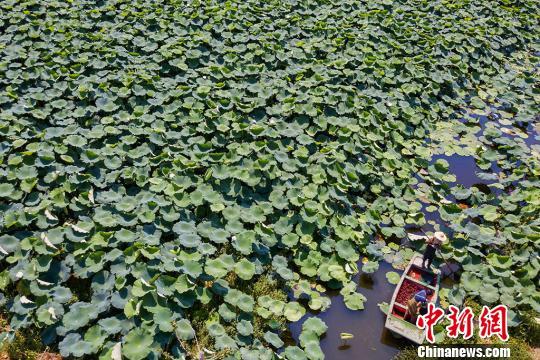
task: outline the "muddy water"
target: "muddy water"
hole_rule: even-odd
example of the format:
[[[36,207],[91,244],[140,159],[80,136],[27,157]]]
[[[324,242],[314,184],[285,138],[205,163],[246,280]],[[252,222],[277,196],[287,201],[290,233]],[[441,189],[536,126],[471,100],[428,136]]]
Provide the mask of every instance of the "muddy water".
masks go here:
[[[326,335],[321,339],[321,347],[327,360],[369,359],[378,360],[389,360],[398,353],[400,349],[411,344],[403,339],[395,339],[384,327],[386,317],[379,309],[377,304],[381,302],[390,302],[395,286],[388,283],[385,276],[386,272],[391,271],[402,272],[392,268],[390,264],[381,261],[379,270],[369,277],[365,274],[357,275],[354,280],[359,284],[358,291],[366,296],[365,309],[361,311],[353,311],[348,309],[343,302],[343,297],[338,294],[329,294],[332,301],[331,307],[327,310],[318,314],[308,314],[300,321],[291,325],[290,330],[294,339],[298,341],[303,321],[311,316],[317,316],[327,324],[328,328]],[[344,347],[339,335],[342,331],[354,334],[354,339],[346,341],[348,345]]]

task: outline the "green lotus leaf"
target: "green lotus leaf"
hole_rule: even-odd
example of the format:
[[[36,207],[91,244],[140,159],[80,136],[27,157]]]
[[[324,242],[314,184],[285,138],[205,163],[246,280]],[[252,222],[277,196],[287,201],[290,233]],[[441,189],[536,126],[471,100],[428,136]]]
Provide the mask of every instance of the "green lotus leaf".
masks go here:
[[[341,240],[336,243],[336,250],[341,258],[342,258],[348,261],[354,262],[358,260],[359,259],[359,255],[352,243],[348,240]]]
[[[489,264],[495,267],[502,269],[507,269],[512,266],[513,261],[512,260],[509,256],[503,256],[492,253],[487,256],[487,260]]]
[[[283,354],[288,360],[308,360],[308,358],[304,352],[303,350],[296,346],[287,346],[284,351]]]
[[[309,331],[314,333],[318,336],[320,336],[326,332],[328,328],[326,324],[320,319],[316,317],[309,317],[302,325],[303,332],[304,331]]]
[[[190,222],[180,221],[173,226],[173,231],[178,234],[187,233],[196,233],[197,231],[197,227],[196,227],[194,222]]]
[[[134,210],[139,204],[136,198],[127,196],[128,197],[123,197],[119,202],[115,204],[116,209],[121,210],[119,211],[129,212]],[[173,229],[174,231],[174,226]]]
[[[175,289],[177,278],[170,276],[166,275],[162,275],[153,283],[156,287],[157,293],[164,296],[169,296],[173,294]]]
[[[327,309],[328,309],[331,304],[331,302],[329,298],[325,297],[313,297],[313,295],[308,304],[310,308],[310,309],[323,311]]]
[[[246,280],[250,280],[253,276],[255,273],[255,265],[249,261],[245,259],[242,259],[238,262],[237,262],[234,268],[235,272],[241,279]]]
[[[103,330],[109,334],[115,334],[119,332],[123,329],[122,321],[119,318],[115,317],[110,317],[99,320],[98,324],[100,325]]]
[[[293,233],[292,233],[284,235],[281,240],[284,245],[290,248],[293,248],[298,243],[299,239],[298,235],[297,235]]]
[[[228,255],[221,255],[220,257],[215,259],[207,260],[204,268],[206,273],[216,278],[224,277],[227,273],[233,269],[234,264],[234,260],[232,256]]]
[[[193,283],[191,282],[190,281],[187,275],[183,274],[178,277],[174,285],[175,290],[180,293],[184,293],[188,291],[193,289],[194,287]]]
[[[224,303],[219,306],[219,310],[218,311],[220,315],[226,322],[230,322],[236,319],[236,314],[233,310],[233,308],[229,305]]]
[[[191,325],[191,323],[186,319],[182,319],[178,321],[177,322],[175,328],[175,333],[178,338],[185,341],[193,339],[195,336],[195,332]]]
[[[167,308],[159,307],[158,309],[150,311],[154,313],[153,319],[155,324],[157,324],[159,329],[160,330],[164,332],[172,332],[173,328],[172,321],[174,317],[172,311]]]
[[[36,313],[40,322],[45,324],[50,325],[57,323],[58,319],[62,317],[64,313],[64,309],[62,305],[58,303],[53,302],[49,302],[42,305],[37,309]],[[36,294],[37,296],[37,291]]]
[[[289,302],[285,305],[283,313],[285,317],[286,317],[288,321],[295,322],[299,320],[305,313],[305,309],[297,302],[292,301],[294,302]]]
[[[126,229],[121,229],[123,230],[118,231],[115,233],[115,237],[121,242],[124,242],[129,243],[134,241],[136,237],[136,235],[135,233],[131,231]]]
[[[471,256],[468,256],[464,259],[462,263],[463,269],[467,271],[472,272],[480,271],[483,266],[482,261],[482,259],[478,256],[473,256],[475,255]]]
[[[225,328],[220,324],[215,322],[213,322],[207,326],[209,334],[214,337],[217,337],[222,336],[226,334]]]
[[[374,261],[367,261],[367,262],[363,264],[362,269],[363,272],[368,274],[373,273],[378,270],[379,266],[379,263]]]
[[[252,251],[252,247],[255,240],[255,232],[253,231],[244,231],[236,236],[233,240],[233,244],[234,248],[244,255],[249,255]]]
[[[267,331],[264,335],[264,339],[270,344],[276,348],[281,348],[284,344],[284,343],[277,334],[273,333],[274,332]]]
[[[59,344],[60,354],[64,357],[72,356],[79,357],[92,353],[92,344],[86,341],[83,341],[79,333],[69,333]]]
[[[277,316],[281,316],[283,314],[284,308],[286,304],[283,301],[279,300],[271,300],[267,306],[267,307],[273,314]]]
[[[486,105],[485,104],[479,97],[475,96],[476,97],[472,97],[470,100],[472,106],[478,109],[482,109],[485,108]]]
[[[241,320],[237,323],[236,328],[237,330],[240,335],[245,336],[250,336],[253,332],[253,326],[251,323],[251,322],[245,320]]]
[[[203,269],[201,264],[197,261],[189,260],[185,261],[184,262],[184,263],[182,267],[181,267],[185,274],[186,274],[194,278],[198,278],[202,273]]]
[[[528,249],[524,248],[520,248],[522,249],[518,249],[512,252],[512,260],[519,262],[523,262],[525,263],[529,261],[531,253],[530,253]]]
[[[52,102],[51,101],[51,106],[59,109],[65,107],[69,103],[65,100],[63,99],[59,99]]]
[[[17,178],[20,180],[26,180],[30,179],[35,178],[38,176],[38,171],[33,167],[25,165],[24,165],[17,169],[16,174]]]
[[[309,332],[303,332],[301,336],[304,350],[308,358],[315,359],[324,359],[324,354],[319,344],[319,340],[316,334]]]
[[[12,253],[18,250],[20,246],[20,241],[15,237],[11,235],[3,235],[1,236],[0,237],[0,252],[4,255],[10,253]]]
[[[114,103],[114,102],[107,98],[97,98],[95,104],[98,109],[103,110],[109,112],[111,112],[117,109],[118,109],[119,106]]]
[[[364,302],[367,300],[365,296],[359,293],[353,292],[355,293],[348,294],[344,296],[344,300],[346,307],[352,310],[360,310],[364,309]]]
[[[219,244],[223,244],[227,242],[228,242],[228,238],[231,234],[229,232],[223,229],[213,229],[208,236],[212,242]]]
[[[227,293],[224,298],[225,301],[230,304],[234,306],[236,306],[240,308],[247,306],[252,308],[252,306],[254,303],[253,299],[247,295],[238,290],[234,289],[229,289]],[[242,302],[246,300],[250,303],[243,304]]]
[[[468,291],[475,292],[479,291],[482,284],[482,280],[476,276],[469,272],[466,272],[462,275],[461,280],[461,284],[463,284],[464,289]]]
[[[489,303],[496,303],[499,299],[499,293],[496,287],[492,285],[485,285],[485,284],[480,288],[479,293],[481,298],[484,302]]]
[[[87,325],[91,319],[95,318],[97,310],[92,304],[88,303],[81,302],[77,302],[70,306],[70,311],[66,313],[62,319],[63,326],[68,330],[76,330]]]
[[[207,304],[212,300],[213,294],[211,290],[206,288],[201,287],[197,287],[196,291],[197,299],[203,304]]]
[[[58,286],[51,290],[51,296],[54,301],[60,303],[66,303],[71,299],[73,295],[70,289],[65,287]]]
[[[0,197],[11,197],[11,195],[15,192],[15,188],[12,184],[8,183],[0,183]]]
[[[219,350],[232,349],[237,349],[238,347],[234,339],[227,335],[223,335],[215,338],[215,348]]]
[[[94,353],[101,349],[104,343],[108,336],[99,325],[94,325],[88,329],[85,333],[84,337],[84,341],[89,343],[91,346],[91,353]]]
[[[190,248],[194,248],[199,246],[201,242],[201,237],[198,235],[194,233],[183,233],[179,235],[179,242],[185,247]]]
[[[494,221],[500,217],[502,215],[497,212],[497,208],[493,205],[486,205],[480,209],[479,214],[483,216],[485,220],[490,221]]]
[[[443,159],[437,159],[431,167],[430,165],[430,172],[432,169],[435,173],[444,174],[448,173],[449,169],[449,164],[447,160]]]
[[[394,285],[398,283],[399,283],[401,277],[398,273],[391,271],[386,273],[386,277],[389,283]]]
[[[153,334],[148,329],[140,327],[142,328],[136,328],[130,331],[124,338],[124,343],[122,347],[122,355],[131,360],[141,360],[145,358],[150,354],[151,350],[151,345],[153,344],[154,338]]]

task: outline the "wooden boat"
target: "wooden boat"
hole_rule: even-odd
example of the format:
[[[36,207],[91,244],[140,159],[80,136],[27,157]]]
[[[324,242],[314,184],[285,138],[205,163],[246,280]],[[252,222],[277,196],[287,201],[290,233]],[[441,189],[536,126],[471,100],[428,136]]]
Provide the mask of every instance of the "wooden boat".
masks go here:
[[[440,282],[440,273],[437,269],[433,271],[428,269],[422,268],[422,256],[416,254],[411,260],[404,272],[394,292],[388,311],[385,327],[394,333],[402,336],[417,344],[422,344],[424,340],[425,336],[424,330],[418,329],[416,325],[403,319],[406,311],[406,302],[417,292],[423,289],[426,290],[430,289],[434,292],[428,297],[428,301],[435,303],[437,302]],[[411,287],[415,291],[407,295],[411,292]]]

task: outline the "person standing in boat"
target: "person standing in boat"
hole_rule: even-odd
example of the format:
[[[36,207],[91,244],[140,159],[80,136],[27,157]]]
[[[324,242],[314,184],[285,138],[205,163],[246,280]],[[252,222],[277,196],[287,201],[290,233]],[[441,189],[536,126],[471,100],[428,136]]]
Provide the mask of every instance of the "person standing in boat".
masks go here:
[[[430,268],[436,253],[436,251],[440,249],[441,245],[447,241],[447,237],[444,233],[440,231],[436,231],[433,236],[427,238],[427,245],[423,255],[422,267],[426,267],[427,262],[427,268]]]

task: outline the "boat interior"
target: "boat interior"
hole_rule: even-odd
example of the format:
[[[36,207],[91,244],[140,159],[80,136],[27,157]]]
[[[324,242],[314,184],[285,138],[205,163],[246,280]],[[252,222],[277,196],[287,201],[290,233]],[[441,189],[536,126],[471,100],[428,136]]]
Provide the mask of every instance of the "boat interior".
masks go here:
[[[392,315],[399,318],[403,318],[405,314],[407,301],[419,291],[422,290],[432,290],[431,294],[427,296],[428,301],[436,300],[436,291],[437,275],[426,269],[424,269],[415,265],[412,265],[405,276],[401,285],[393,306],[391,310]]]

